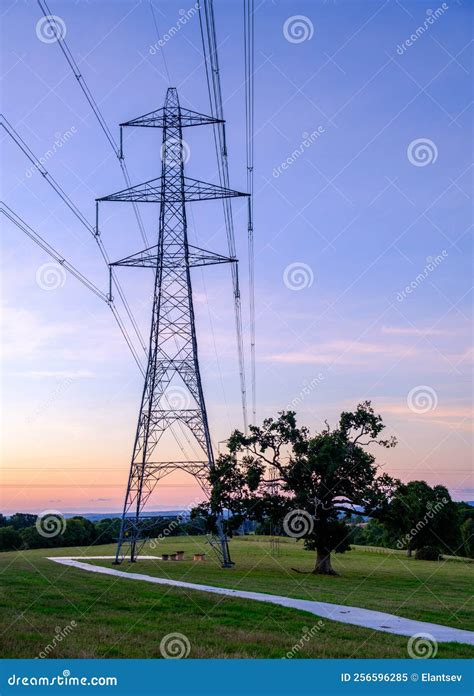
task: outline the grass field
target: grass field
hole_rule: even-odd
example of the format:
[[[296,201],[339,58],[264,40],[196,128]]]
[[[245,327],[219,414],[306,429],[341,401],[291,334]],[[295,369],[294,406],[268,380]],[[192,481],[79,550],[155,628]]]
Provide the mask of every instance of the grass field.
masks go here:
[[[299,644],[295,657],[371,657],[390,658],[407,656],[407,638],[325,620],[322,627],[316,630],[317,617],[294,610],[260,603],[88,573],[48,561],[46,555],[113,555],[113,546],[98,546],[93,548],[40,550],[0,554],[1,655],[5,657],[34,657],[54,642],[54,649],[48,651],[49,657],[160,657],[160,640],[170,632],[181,632],[191,641],[190,657],[259,657],[282,658]],[[473,565],[457,561],[435,563],[410,560],[401,553],[382,553],[358,549],[333,558],[340,577],[323,577],[297,573],[290,569],[311,570],[314,556],[292,540],[281,539],[279,556],[272,556],[269,540],[262,537],[247,537],[231,541],[232,555],[237,564],[233,570],[221,570],[203,537],[174,537],[154,549],[144,548],[143,553],[160,554],[183,549],[188,560],[194,552],[207,552],[205,562],[142,561],[136,564],[123,563],[121,569],[189,581],[371,608],[421,620],[472,630],[474,626],[471,599]],[[474,648],[463,644],[439,644],[437,657],[474,657]],[[61,641],[54,641],[54,636],[72,622],[76,624]],[[98,560],[97,564],[108,565],[110,561]]]

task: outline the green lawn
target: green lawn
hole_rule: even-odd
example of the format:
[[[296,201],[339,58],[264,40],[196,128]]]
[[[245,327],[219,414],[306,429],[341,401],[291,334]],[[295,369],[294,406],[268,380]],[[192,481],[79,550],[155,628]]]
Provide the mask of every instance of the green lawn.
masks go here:
[[[88,549],[54,549],[0,554],[0,654],[5,657],[34,657],[51,644],[57,631],[76,621],[76,627],[48,653],[50,657],[160,657],[159,642],[169,632],[180,632],[188,637],[191,647],[190,657],[283,657],[297,644],[302,646],[296,657],[377,657],[391,658],[407,656],[407,638],[324,620],[322,629],[315,630],[319,618],[299,611],[255,602],[92,574],[48,561],[46,555],[112,555],[113,546],[101,546]],[[385,610],[403,616],[464,628],[473,628],[470,588],[473,565],[456,561],[433,563],[406,559],[402,554],[357,550],[335,557],[334,565],[340,573],[340,578],[296,574],[291,568],[311,569],[312,555],[292,540],[281,539],[279,556],[272,556],[269,541],[256,537],[232,540],[231,547],[236,567],[230,570],[220,569],[203,537],[172,538],[153,550],[144,548],[143,553],[155,554],[183,549],[188,559],[193,552],[207,552],[205,562],[142,561],[136,564],[122,564],[121,569],[204,583]],[[474,647],[452,643],[439,645],[437,657],[474,657]],[[108,565],[108,560],[97,560],[97,564]]]
[[[241,540],[237,538],[231,542],[231,552],[237,566],[230,571],[223,571],[216,562],[211,550],[202,537],[166,541],[155,549],[143,548],[143,554],[157,555],[185,549],[187,558],[192,558],[193,551],[206,551],[208,560],[203,563],[184,562],[142,561],[139,566],[143,572],[190,581],[270,593],[312,600],[317,600],[363,607],[387,612],[410,618],[437,623],[474,631],[474,607],[472,603],[472,585],[474,577],[474,564],[451,561],[433,562],[408,559],[405,552],[367,551],[362,546],[344,554],[334,554],[333,565],[340,575],[336,578],[296,573],[292,568],[309,571],[314,566],[313,552],[304,551],[302,542],[287,538],[280,539],[280,555],[272,556],[269,538],[249,536]],[[124,564],[123,569],[130,568],[130,564]]]

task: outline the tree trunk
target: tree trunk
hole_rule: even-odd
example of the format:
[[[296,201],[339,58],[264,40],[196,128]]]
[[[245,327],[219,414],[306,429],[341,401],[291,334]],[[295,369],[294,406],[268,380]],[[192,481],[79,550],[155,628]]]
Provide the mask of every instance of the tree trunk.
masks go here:
[[[410,559],[412,556],[412,549],[409,547],[407,550],[407,555]]]
[[[318,549],[317,552],[316,564],[312,574],[334,575],[338,575],[332,567],[331,562],[331,557],[330,552],[325,549]]]

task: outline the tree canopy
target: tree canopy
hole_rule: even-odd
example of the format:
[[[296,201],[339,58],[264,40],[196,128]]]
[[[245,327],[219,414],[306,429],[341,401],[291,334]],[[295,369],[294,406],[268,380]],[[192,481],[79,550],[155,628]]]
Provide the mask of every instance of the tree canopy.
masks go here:
[[[395,491],[384,519],[384,523],[390,535],[393,545],[400,549],[407,549],[408,555],[425,547],[431,547],[454,555],[460,544],[460,535],[459,530],[460,522],[457,504],[453,502],[447,488],[441,485],[430,487],[425,481],[415,480],[404,484],[400,484]]]
[[[211,490],[210,504],[201,506],[200,510],[215,518],[221,509],[228,509],[233,516],[229,524],[230,528],[239,524],[244,517],[260,521],[266,518],[280,523],[288,535],[304,539],[307,548],[317,550],[315,573],[332,574],[331,551],[343,552],[349,548],[348,531],[343,518],[356,512],[376,517],[384,516],[397,481],[378,471],[374,453],[367,448],[374,446],[389,448],[396,446],[395,437],[383,438],[381,434],[385,427],[381,417],[375,414],[370,402],[364,401],[352,412],[343,412],[336,427],[332,428],[327,424],[322,431],[312,435],[307,427],[298,427],[294,411],[281,412],[276,419],[266,418],[261,426],[250,426],[248,436],[236,430],[228,440],[229,453],[219,457],[209,479]]]

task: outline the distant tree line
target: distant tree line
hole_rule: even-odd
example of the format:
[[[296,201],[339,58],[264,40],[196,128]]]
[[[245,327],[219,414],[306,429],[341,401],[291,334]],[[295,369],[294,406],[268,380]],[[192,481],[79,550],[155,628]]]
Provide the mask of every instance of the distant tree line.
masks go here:
[[[76,516],[63,520],[60,533],[48,536],[42,533],[41,524],[37,525],[38,515],[18,512],[8,517],[0,513],[0,551],[23,550],[43,548],[80,547],[114,543],[117,539],[120,527],[120,518],[109,518],[93,522],[82,516]],[[205,533],[204,522],[197,519],[190,522],[179,517],[163,517],[157,516],[150,531],[150,537],[164,539],[170,537],[191,534],[196,535]]]
[[[411,557],[423,560],[438,560],[441,554],[474,558],[474,508],[466,502],[453,502],[445,488],[441,486],[431,488],[423,481],[413,481],[403,485],[400,495],[406,490],[411,491],[422,488],[427,496],[419,500],[420,516],[416,518],[416,513],[401,515],[397,510],[400,501],[395,500],[391,512],[392,518],[382,521],[357,515],[340,516],[345,529],[343,546],[358,545],[403,550]],[[275,525],[269,518],[256,525],[255,535],[275,535],[288,536],[281,525]],[[436,508],[431,516],[430,498],[442,492],[444,498],[449,501],[443,514],[436,518]]]

